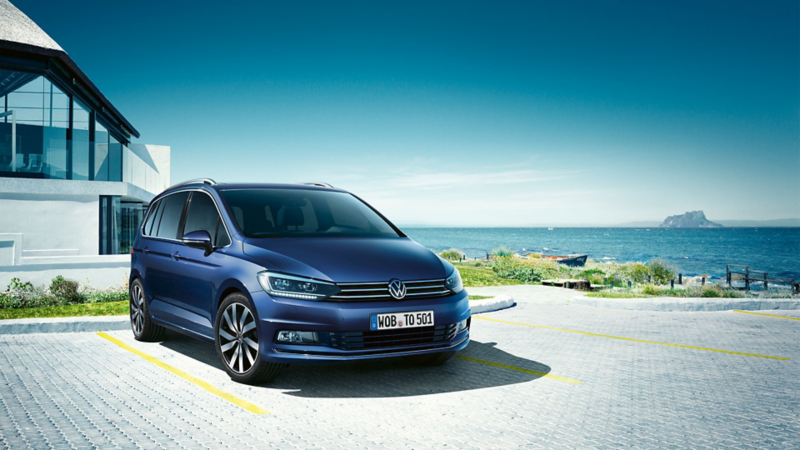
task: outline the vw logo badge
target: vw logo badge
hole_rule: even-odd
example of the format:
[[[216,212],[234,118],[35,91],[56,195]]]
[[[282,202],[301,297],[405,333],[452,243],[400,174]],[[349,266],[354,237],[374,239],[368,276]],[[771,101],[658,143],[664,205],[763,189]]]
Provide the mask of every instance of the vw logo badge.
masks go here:
[[[407,290],[406,285],[401,281],[396,279],[389,282],[389,293],[393,298],[398,300],[402,299],[406,296]]]

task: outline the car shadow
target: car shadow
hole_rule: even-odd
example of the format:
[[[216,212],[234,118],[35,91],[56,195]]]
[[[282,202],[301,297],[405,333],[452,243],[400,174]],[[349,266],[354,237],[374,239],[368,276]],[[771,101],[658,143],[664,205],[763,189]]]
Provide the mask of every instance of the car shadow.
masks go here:
[[[413,366],[400,357],[346,362],[333,362],[321,364],[298,364],[289,366],[278,378],[260,386],[266,389],[282,390],[287,395],[310,398],[377,398],[400,397],[466,391],[530,382],[550,373],[551,368],[539,362],[515,356],[496,347],[496,343],[471,341],[467,348],[461,351],[447,363],[437,366]],[[160,345],[218,369],[224,370],[214,350],[214,345],[177,334],[170,333]],[[509,367],[525,370],[516,370]]]

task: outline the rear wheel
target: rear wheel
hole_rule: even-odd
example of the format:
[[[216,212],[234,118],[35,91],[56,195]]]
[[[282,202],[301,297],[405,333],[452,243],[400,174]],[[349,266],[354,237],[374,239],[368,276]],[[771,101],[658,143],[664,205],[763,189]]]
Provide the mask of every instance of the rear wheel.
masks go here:
[[[131,284],[129,293],[130,297],[130,311],[131,327],[136,340],[148,342],[161,341],[164,337],[165,329],[153,323],[152,323],[142,282],[136,278]]]
[[[449,352],[444,352],[420,355],[405,356],[404,359],[410,363],[416,365],[438,365],[444,363],[454,356],[456,352],[452,351],[447,351]]]
[[[246,297],[239,293],[234,293],[227,296],[223,301],[218,312],[215,325],[215,340],[217,353],[228,375],[235,381],[247,384],[256,384],[270,381],[279,375],[287,365],[262,361],[259,352],[259,339],[256,318],[251,311]]]

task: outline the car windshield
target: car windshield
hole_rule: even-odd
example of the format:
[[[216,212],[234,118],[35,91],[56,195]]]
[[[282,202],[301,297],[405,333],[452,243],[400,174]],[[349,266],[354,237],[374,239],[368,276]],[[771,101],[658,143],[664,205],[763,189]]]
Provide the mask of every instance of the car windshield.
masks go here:
[[[349,193],[306,189],[233,189],[220,191],[236,223],[245,236],[249,238],[310,237],[340,236],[353,237],[399,237],[398,232],[378,214],[364,203]]]

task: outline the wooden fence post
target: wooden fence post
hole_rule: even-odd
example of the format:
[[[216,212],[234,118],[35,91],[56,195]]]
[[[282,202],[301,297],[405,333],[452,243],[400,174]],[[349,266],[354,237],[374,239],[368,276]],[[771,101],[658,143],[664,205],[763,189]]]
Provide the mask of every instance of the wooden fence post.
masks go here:
[[[726,265],[726,276],[727,282],[730,288],[732,284],[732,278],[729,265]]]
[[[684,284],[682,282],[682,273],[679,273],[678,278],[678,284],[680,285]]]
[[[674,289],[675,280],[673,279],[670,280],[671,289]]]
[[[750,290],[750,286],[749,269],[749,265],[746,269],[745,276],[745,290],[748,291]]]
[[[705,284],[705,280],[706,281],[705,277],[702,277],[701,282],[702,286],[706,285]]]
[[[768,274],[766,273],[764,273],[764,290],[767,291],[768,289]]]

